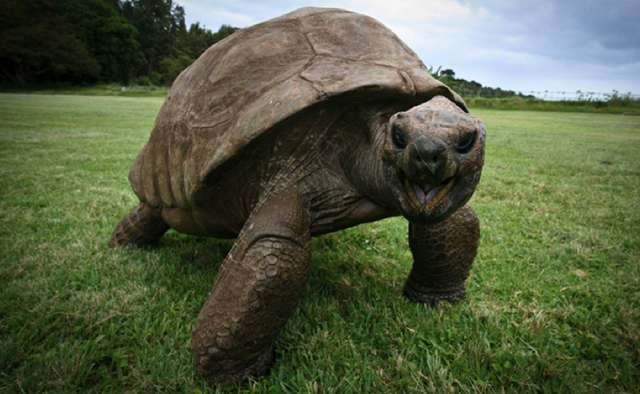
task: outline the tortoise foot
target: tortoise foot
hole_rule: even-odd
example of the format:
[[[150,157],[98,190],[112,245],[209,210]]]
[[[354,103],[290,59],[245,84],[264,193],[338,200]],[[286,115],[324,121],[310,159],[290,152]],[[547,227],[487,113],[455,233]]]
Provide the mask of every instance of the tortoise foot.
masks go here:
[[[164,233],[168,230],[168,226],[164,222],[161,217],[161,210],[150,206],[146,204],[141,203],[122,220],[115,229],[109,242],[109,247],[124,246],[136,246],[140,247],[156,245]]]
[[[403,295],[409,300],[416,303],[425,304],[435,308],[441,302],[455,303],[464,299],[465,295],[464,285],[459,288],[444,290],[435,290],[421,285],[410,280],[405,285],[403,291]]]
[[[442,301],[455,302],[462,300],[465,296],[466,280],[476,255],[479,242],[479,221],[470,207],[464,206],[442,222],[431,225],[416,223],[411,223],[409,227],[409,241],[414,260],[413,266],[403,291],[404,295],[411,301],[435,306]]]
[[[210,383],[234,384],[243,383],[253,378],[257,378],[268,374],[275,361],[275,353],[272,347],[256,356],[247,361],[235,360],[215,360],[215,355],[205,355],[196,360],[196,367],[202,376]]]

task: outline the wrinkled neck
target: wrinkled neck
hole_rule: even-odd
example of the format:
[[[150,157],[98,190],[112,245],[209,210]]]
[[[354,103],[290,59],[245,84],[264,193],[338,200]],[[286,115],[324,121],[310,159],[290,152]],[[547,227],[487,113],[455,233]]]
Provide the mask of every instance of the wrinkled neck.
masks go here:
[[[388,176],[383,159],[387,123],[390,115],[382,111],[374,111],[370,109],[363,109],[359,115],[363,132],[360,136],[360,139],[353,152],[349,154],[347,174],[357,191],[362,195],[378,205],[391,210],[396,210],[395,200],[392,194],[390,185],[388,183]]]

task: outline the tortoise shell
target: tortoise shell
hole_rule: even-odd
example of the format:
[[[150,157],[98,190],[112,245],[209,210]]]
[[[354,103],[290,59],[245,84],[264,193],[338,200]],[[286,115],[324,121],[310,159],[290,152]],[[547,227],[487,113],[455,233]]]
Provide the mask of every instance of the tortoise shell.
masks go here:
[[[129,179],[140,200],[154,206],[173,207],[192,207],[197,195],[205,190],[206,179],[253,140],[267,132],[276,124],[315,104],[339,98],[356,99],[362,101],[396,97],[417,104],[437,95],[444,95],[466,111],[466,106],[460,97],[446,86],[433,78],[419,58],[391,31],[373,18],[339,9],[303,8],[277,18],[238,31],[212,46],[176,78],[157,117],[149,140],[137,158],[130,172]]]

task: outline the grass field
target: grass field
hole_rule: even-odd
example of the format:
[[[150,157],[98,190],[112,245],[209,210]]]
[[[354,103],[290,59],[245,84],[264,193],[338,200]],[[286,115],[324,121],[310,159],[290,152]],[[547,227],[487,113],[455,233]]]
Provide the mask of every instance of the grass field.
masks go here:
[[[137,85],[125,86],[117,84],[98,84],[96,85],[79,86],[71,85],[35,86],[27,88],[23,87],[9,88],[0,89],[0,93],[26,93],[44,95],[71,95],[94,96],[109,96],[132,97],[165,97],[168,91],[168,87],[151,85],[147,86]]]
[[[570,112],[601,113],[632,115],[640,115],[640,99],[635,99],[627,97],[619,97],[611,99],[607,101],[581,100],[575,100],[553,101],[547,100],[515,97],[499,98],[473,97],[465,97],[466,103],[472,108],[510,110],[533,111]]]
[[[313,266],[305,298],[277,342],[279,359],[270,376],[234,390],[262,392],[491,392],[499,391],[638,392],[640,385],[640,117],[618,115],[476,110],[488,127],[487,162],[479,188],[471,203],[482,220],[482,245],[469,282],[466,301],[434,310],[405,301],[399,293],[410,267],[405,220],[394,218],[315,239],[313,243]],[[0,392],[76,392],[214,392],[193,372],[190,350],[191,328],[231,242],[168,233],[157,250],[111,250],[106,245],[114,225],[137,203],[127,183],[128,168],[146,139],[162,98],[141,98],[0,94],[0,366]]]
[[[484,97],[464,96],[466,103],[472,108],[508,110],[566,112],[605,113],[632,115],[640,115],[640,100],[622,95],[614,97],[608,101],[578,100],[553,101],[519,97],[492,98]],[[168,91],[168,87],[162,86],[141,86],[137,85],[123,86],[116,84],[96,84],[98,85],[76,86],[67,85],[53,86],[34,86],[25,91],[25,87],[18,87],[13,89],[7,88],[0,89],[0,93],[20,93],[66,95],[106,96],[137,97],[165,97]]]

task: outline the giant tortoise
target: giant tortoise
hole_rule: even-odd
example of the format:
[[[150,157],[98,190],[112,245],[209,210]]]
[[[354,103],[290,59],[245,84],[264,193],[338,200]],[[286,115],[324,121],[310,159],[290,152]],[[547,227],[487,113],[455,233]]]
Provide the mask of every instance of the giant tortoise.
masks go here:
[[[420,59],[394,33],[370,17],[338,9],[305,8],[236,32],[211,47],[177,77],[158,115],[150,137],[132,167],[128,178],[141,203],[117,225],[109,245],[148,245],[156,243],[169,228],[188,234],[237,238],[223,262],[213,288],[198,316],[192,336],[193,361],[198,371],[210,381],[235,382],[266,373],[274,360],[273,342],[300,300],[309,269],[311,237],[400,214],[409,221],[408,241],[413,257],[413,268],[404,287],[404,295],[412,301],[434,305],[443,300],[457,300],[464,296],[466,278],[479,246],[479,221],[467,203],[478,184],[484,161],[485,126],[469,114],[463,100],[447,86],[432,78]]]

